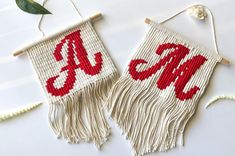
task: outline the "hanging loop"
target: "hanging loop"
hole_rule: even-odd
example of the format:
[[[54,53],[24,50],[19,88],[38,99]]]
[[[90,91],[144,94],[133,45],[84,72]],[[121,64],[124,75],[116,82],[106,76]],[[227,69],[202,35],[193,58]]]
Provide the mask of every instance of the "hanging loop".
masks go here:
[[[43,36],[45,36],[45,34],[43,30],[41,28],[42,21],[44,17],[44,14],[42,14],[38,22],[38,28],[42,35]],[[44,0],[42,4],[43,8],[44,7],[48,0]]]
[[[97,13],[95,14],[84,20],[84,19],[80,22],[69,27],[59,32],[53,34],[49,36],[45,37],[45,34],[41,28],[42,21],[44,17],[44,15],[42,14],[38,22],[38,28],[42,35],[44,37],[42,38],[41,39],[37,41],[32,43],[25,47],[20,49],[21,50],[15,50],[17,51],[13,52],[13,56],[18,56],[25,53],[25,50],[36,44],[37,44],[57,35],[62,32],[64,32],[74,27],[75,27],[80,24],[87,21],[91,21],[92,23],[102,18],[102,14],[101,13]],[[81,13],[80,13],[78,8],[76,6],[75,2],[72,0],[70,0],[70,2],[75,10],[82,19],[83,17]],[[44,0],[42,4],[43,7],[48,1],[49,0]]]
[[[214,44],[216,53],[219,54],[217,40],[216,35],[214,22],[214,18],[212,13],[209,8],[205,6],[200,4],[195,4],[197,5],[192,5],[185,8],[179,11],[167,18],[162,21],[158,22],[161,24],[165,23],[166,22],[180,14],[184,12],[185,11],[192,17],[198,20],[204,20],[208,17],[208,13],[209,13],[211,22],[211,27],[212,31],[213,39]],[[230,61],[224,58],[221,59],[220,63],[225,64],[230,64]],[[145,23],[149,24],[151,23],[151,19],[147,18],[145,19]]]
[[[41,26],[44,16],[44,14],[42,14],[38,22],[38,28],[44,38],[45,34],[44,32],[41,28]],[[82,15],[76,6],[75,2],[72,0],[70,0],[70,2],[75,10],[82,19],[83,17]],[[43,8],[45,5],[48,1],[49,0],[44,0],[42,4]]]

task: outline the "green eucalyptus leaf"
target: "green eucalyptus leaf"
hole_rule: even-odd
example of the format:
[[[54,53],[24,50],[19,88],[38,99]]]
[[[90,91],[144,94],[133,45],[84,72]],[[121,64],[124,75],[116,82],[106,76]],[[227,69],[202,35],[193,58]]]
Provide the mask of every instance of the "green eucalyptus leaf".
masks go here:
[[[20,9],[26,12],[33,14],[51,14],[51,12],[50,12],[41,5],[33,0],[15,0],[16,2],[16,3]]]

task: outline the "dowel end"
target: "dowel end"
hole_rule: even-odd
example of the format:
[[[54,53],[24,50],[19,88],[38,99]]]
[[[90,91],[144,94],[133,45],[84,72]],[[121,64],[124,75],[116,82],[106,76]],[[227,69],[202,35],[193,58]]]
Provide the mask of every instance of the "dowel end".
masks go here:
[[[144,22],[147,24],[150,24],[151,23],[151,19],[147,18],[146,18]]]
[[[94,15],[90,17],[90,19],[92,22],[93,23],[99,20],[103,17],[102,13],[98,13],[94,14]]]
[[[219,62],[225,65],[229,65],[230,63],[230,61],[224,58],[221,58],[223,59]]]
[[[25,52],[23,51],[19,50],[21,51],[16,51],[11,54],[15,57],[16,57],[23,54]]]

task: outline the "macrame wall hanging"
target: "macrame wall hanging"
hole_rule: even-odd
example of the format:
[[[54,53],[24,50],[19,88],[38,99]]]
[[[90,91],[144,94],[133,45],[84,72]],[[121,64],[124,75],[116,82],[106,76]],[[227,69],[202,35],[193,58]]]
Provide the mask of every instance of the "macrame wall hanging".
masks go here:
[[[211,12],[205,7],[201,5],[193,5],[179,12],[160,23],[156,23],[147,18],[145,22],[149,24],[150,28],[144,40],[133,57],[124,73],[114,86],[108,100],[107,105],[108,110],[111,116],[117,123],[130,141],[136,155],[142,155],[146,153],[157,151],[166,151],[176,146],[179,140],[183,145],[183,135],[186,124],[195,111],[197,104],[205,89],[209,81],[215,67],[218,62],[225,64],[230,63],[224,59],[217,53],[186,39],[180,35],[170,30],[161,24],[186,10],[190,11],[190,15],[199,19],[205,19],[208,11],[213,22],[213,18]],[[216,50],[218,53],[216,41],[215,39]],[[213,34],[215,35],[214,28],[213,24]]]
[[[111,87],[118,78],[118,72],[106,50],[91,24],[102,16],[101,14],[97,14],[77,24],[51,36],[45,37],[41,40],[26,47],[14,53],[14,56],[27,53],[31,61],[47,97],[50,108],[49,109],[49,121],[52,128],[56,135],[65,139],[69,142],[73,143],[93,141],[98,148],[107,140],[110,130],[103,111],[103,104]],[[39,23],[41,23],[42,18],[41,18]]]

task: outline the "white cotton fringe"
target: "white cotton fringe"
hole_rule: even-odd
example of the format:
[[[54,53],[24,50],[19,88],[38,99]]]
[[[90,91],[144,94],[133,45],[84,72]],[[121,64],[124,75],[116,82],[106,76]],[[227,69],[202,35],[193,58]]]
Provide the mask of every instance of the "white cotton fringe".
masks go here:
[[[187,109],[186,105],[176,104],[177,102],[174,98],[164,97],[157,92],[155,88],[152,88],[148,86],[142,86],[138,85],[134,82],[127,78],[122,77],[114,86],[106,104],[111,117],[116,121],[125,134],[127,139],[130,140],[135,154],[137,156],[152,152],[159,151],[166,151],[176,146],[177,140],[180,136],[182,146],[183,136],[184,129],[188,121],[193,114],[195,109]]]
[[[50,104],[49,115],[49,121],[52,128],[57,137],[65,139],[70,143],[74,143],[85,142],[93,141],[98,149],[103,143],[107,141],[108,137],[110,134],[110,128],[107,122],[104,114],[103,109],[104,102],[107,98],[108,93],[113,85],[119,77],[116,72],[108,77],[96,82],[73,94],[68,96],[62,100],[54,103]]]

